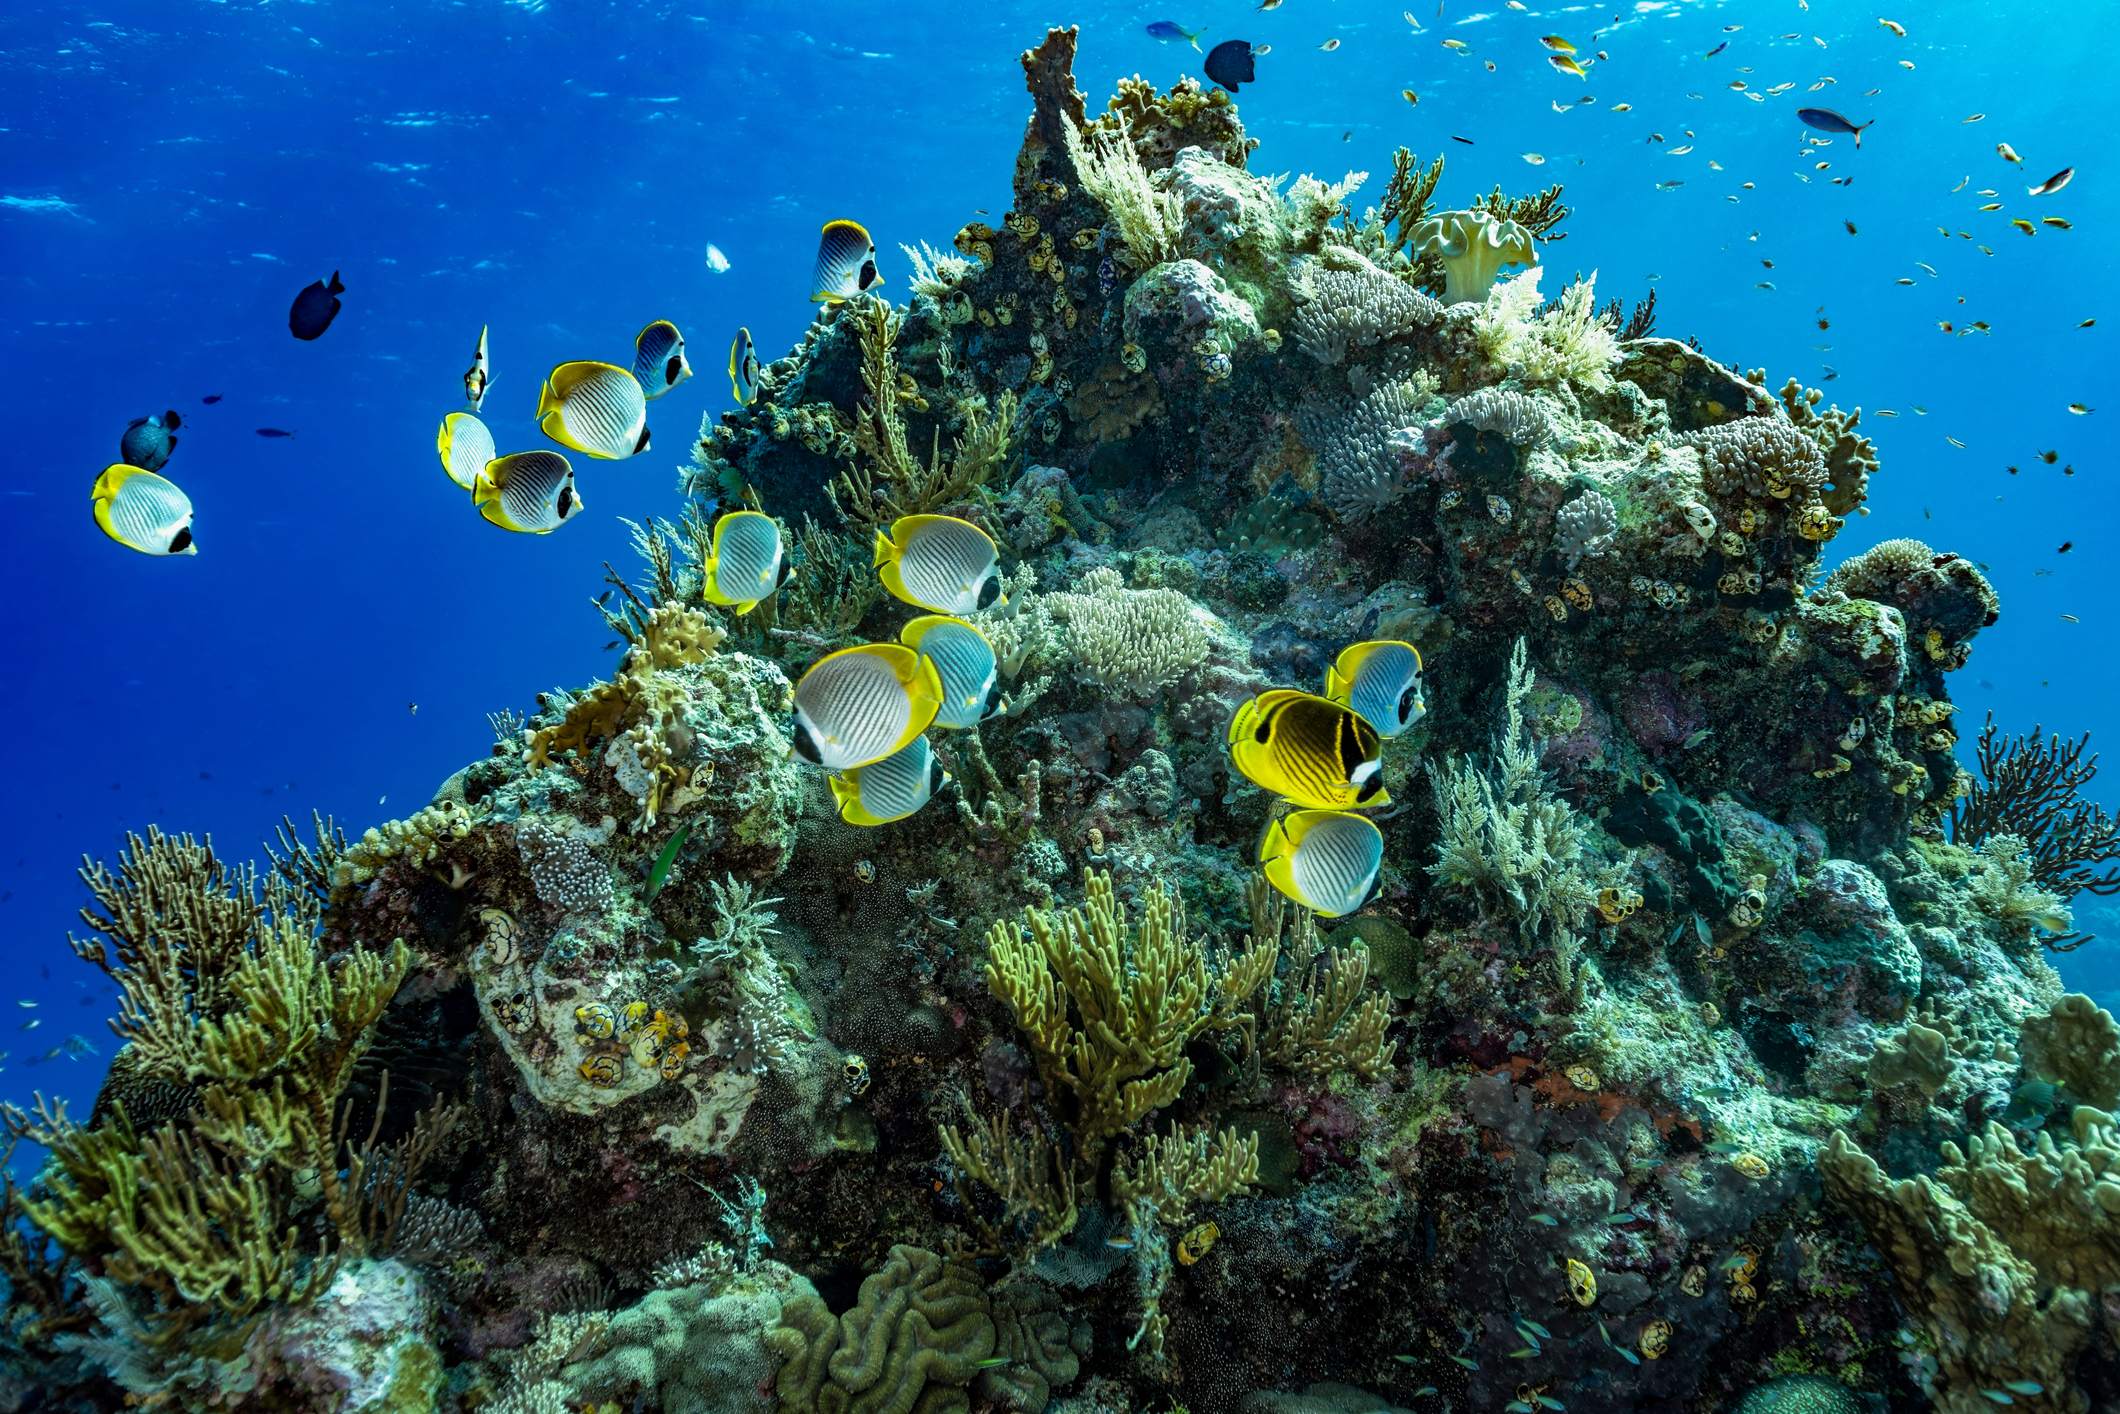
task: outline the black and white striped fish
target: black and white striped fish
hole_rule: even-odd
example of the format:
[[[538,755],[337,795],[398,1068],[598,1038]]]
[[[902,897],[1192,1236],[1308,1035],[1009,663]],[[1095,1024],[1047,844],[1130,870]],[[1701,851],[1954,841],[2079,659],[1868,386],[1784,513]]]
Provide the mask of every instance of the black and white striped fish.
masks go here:
[[[188,496],[177,485],[156,473],[120,462],[107,467],[92,487],[92,505],[95,522],[113,540],[139,552],[156,556],[197,554],[191,528],[194,510]]]
[[[793,736],[794,751],[808,761],[836,772],[872,764],[903,749],[933,721],[943,692],[934,666],[901,644],[867,644],[833,652],[811,666],[796,685]]]
[[[631,371],[649,399],[659,397],[692,375],[693,371],[685,355],[684,339],[674,323],[667,320],[657,320],[643,327],[635,338],[636,353]]]
[[[561,364],[549,374],[541,392],[538,413],[540,426],[545,435],[578,452],[600,459],[624,459],[649,448],[645,398],[641,383],[627,370],[602,362],[578,361]]]
[[[584,505],[574,485],[573,469],[565,457],[554,452],[534,451],[503,456],[488,463],[478,474],[473,492],[474,503],[484,518],[503,529],[521,533],[546,534],[581,512]]]

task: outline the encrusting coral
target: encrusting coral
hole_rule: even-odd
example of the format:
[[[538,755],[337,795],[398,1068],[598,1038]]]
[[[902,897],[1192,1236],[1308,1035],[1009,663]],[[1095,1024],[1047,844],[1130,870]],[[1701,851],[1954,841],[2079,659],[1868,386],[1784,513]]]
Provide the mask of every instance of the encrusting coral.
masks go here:
[[[1563,192],[1456,192],[1444,163],[1399,150],[1372,205],[1360,172],[1271,180],[1227,92],[1127,78],[1101,112],[1074,88],[1072,30],[1023,56],[1030,111],[1002,214],[944,233],[903,231],[913,294],[832,304],[692,445],[682,507],[634,527],[635,577],[608,568],[600,610],[625,650],[607,679],[493,715],[498,745],[403,821],[280,836],[262,870],[153,831],[84,876],[94,901],[78,951],[118,986],[121,1047],[85,1124],[48,1102],[6,1115],[44,1169],[5,1188],[6,1359],[56,1407],[192,1406],[244,1414],[997,1409],[1720,1409],[2113,1405],[2120,1026],[2060,988],[2046,950],[2081,942],[2072,905],[2117,886],[2086,744],[1989,730],[1963,772],[1950,687],[2000,605],[1972,559],[1889,539],[1824,573],[1823,556],[1878,468],[1858,415],[1723,365],[1577,280],[1547,299],[1540,248],[1566,235]],[[991,711],[928,730],[925,803],[885,826],[852,825],[824,773],[791,752],[795,684],[827,652],[901,640],[916,611],[881,587],[874,533],[910,512],[968,518],[998,547],[1001,600],[963,615],[995,652]],[[1317,691],[1362,642],[1419,648],[1394,729],[1335,765],[1380,773],[1376,870],[1344,917],[1313,918],[1280,843],[1291,809],[1233,764],[1230,722],[1269,689]],[[702,602],[716,516],[739,507],[775,518],[795,576],[744,616]]]

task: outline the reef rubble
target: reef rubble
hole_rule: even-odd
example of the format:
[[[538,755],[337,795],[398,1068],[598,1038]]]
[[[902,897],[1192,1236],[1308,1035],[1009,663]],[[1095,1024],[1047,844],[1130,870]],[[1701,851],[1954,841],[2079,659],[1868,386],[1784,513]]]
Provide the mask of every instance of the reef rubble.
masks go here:
[[[122,1048],[92,1115],[9,1107],[9,1132],[51,1153],[36,1181],[7,1191],[5,1408],[381,1411],[1513,1410],[2098,1409],[2120,1404],[2120,1027],[2061,985],[2046,956],[2111,841],[1960,767],[1949,684],[1998,600],[1969,560],[1893,539],[1822,572],[1821,557],[1880,469],[1858,419],[1599,306],[1593,280],[1545,284],[1568,213],[1559,189],[1440,205],[1448,173],[1400,151],[1376,205],[1356,205],[1365,177],[1265,179],[1228,94],[1126,79],[1099,114],[1074,87],[1070,29],[1023,55],[1031,106],[1006,216],[909,249],[911,300],[836,304],[692,445],[680,512],[646,526],[604,612],[627,650],[609,680],[543,697],[417,813],[349,840],[327,821],[285,830],[258,867],[154,830],[88,870],[81,956],[119,983]],[[1006,713],[930,740],[952,783],[912,817],[873,830],[843,823],[823,774],[791,754],[792,683],[827,651],[896,637],[910,615],[872,573],[876,532],[925,512],[970,518],[1001,547],[1006,600],[972,615],[1005,669]],[[1316,688],[1343,646],[1378,638],[1419,645],[1427,713],[1384,746],[1383,885],[1356,915],[1316,919],[1263,884],[1254,862],[1274,802],[1232,769],[1225,734],[1235,709],[1267,687]],[[796,576],[751,614],[722,614],[700,595],[714,511],[747,505],[781,520]]]

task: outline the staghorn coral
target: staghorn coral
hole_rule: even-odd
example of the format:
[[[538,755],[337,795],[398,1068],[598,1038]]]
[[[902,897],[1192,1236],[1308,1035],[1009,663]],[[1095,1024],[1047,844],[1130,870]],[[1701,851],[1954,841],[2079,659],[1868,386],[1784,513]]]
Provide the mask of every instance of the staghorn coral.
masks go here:
[[[1346,944],[1320,945],[1314,916],[1296,908],[1260,875],[1254,873],[1247,886],[1254,938],[1278,938],[1278,951],[1291,962],[1287,976],[1278,983],[1261,1028],[1261,1049],[1267,1058],[1286,1070],[1322,1078],[1345,1070],[1365,1080],[1375,1078],[1391,1067],[1396,1046],[1385,1037],[1391,1010],[1385,993],[1367,988],[1370,967],[1369,950],[1358,933]]]

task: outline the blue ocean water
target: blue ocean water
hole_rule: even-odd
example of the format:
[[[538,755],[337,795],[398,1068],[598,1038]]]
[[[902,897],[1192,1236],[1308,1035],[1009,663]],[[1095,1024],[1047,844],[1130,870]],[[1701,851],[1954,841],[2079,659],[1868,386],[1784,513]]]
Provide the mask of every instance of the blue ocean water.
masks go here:
[[[2120,312],[2120,202],[2086,111],[2106,65],[2094,38],[2120,6],[1951,1],[1879,15],[1820,3],[1435,6],[1290,1],[1285,7],[767,4],[17,0],[0,13],[0,385],[9,391],[0,557],[11,769],[0,824],[0,940],[7,950],[0,1094],[92,1097],[100,1060],[46,1055],[75,1033],[108,1054],[109,987],[67,951],[81,854],[112,855],[129,827],[206,832],[240,858],[286,814],[330,813],[351,832],[416,809],[443,778],[493,745],[485,714],[602,672],[601,562],[629,560],[627,519],[671,514],[698,419],[730,405],[724,351],[741,323],[770,360],[802,337],[817,226],[838,215],[866,222],[882,248],[886,295],[906,293],[899,241],[942,245],[981,209],[998,218],[1028,103],[1015,57],[1055,22],[1083,26],[1078,78],[1094,107],[1118,76],[1198,73],[1202,55],[1144,32],[1154,19],[1268,48],[1239,101],[1263,172],[1370,173],[1376,197],[1396,146],[1449,157],[1441,201],[1563,182],[1573,211],[1548,278],[1596,269],[1601,297],[1658,294],[1659,330],[1862,408],[1885,465],[1835,557],[1905,534],[1981,561],[2005,605],[1955,684],[1968,751],[1981,716],[2111,740],[2116,718],[2110,433],[2120,402],[2110,343]],[[651,406],[652,451],[580,470],[585,514],[548,538],[488,527],[440,472],[432,447],[481,325],[490,325],[494,381],[485,413],[505,451],[543,446],[532,416],[543,373],[564,359],[628,360],[634,331],[656,317],[678,322],[700,375]],[[196,558],[148,559],[112,544],[90,522],[87,492],[129,420],[167,408],[185,420],[168,472],[198,505]],[[289,338],[285,312],[297,289],[337,269],[347,288],[338,322],[315,344]],[[2120,1001],[2120,916],[2106,938],[2060,960],[2072,984]],[[1861,142],[1810,146],[1794,110],[1813,104],[1874,123]],[[1589,78],[1552,70],[1539,36],[1572,40]],[[2072,186],[2036,199],[2025,188],[2076,164]],[[2120,762],[2097,793],[2120,804]]]

